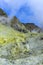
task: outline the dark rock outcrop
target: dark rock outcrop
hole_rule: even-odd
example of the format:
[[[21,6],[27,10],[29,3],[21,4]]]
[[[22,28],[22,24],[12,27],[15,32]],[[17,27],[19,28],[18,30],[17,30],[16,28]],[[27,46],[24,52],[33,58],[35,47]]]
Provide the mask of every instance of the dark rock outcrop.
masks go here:
[[[7,17],[7,15],[4,11],[4,10],[0,8],[0,16],[2,16]]]
[[[17,30],[21,32],[27,33],[27,31],[25,27],[19,20],[19,18],[18,20],[16,16],[14,16],[11,20],[11,25],[10,23],[11,27],[12,27]]]
[[[31,32],[36,32],[40,33],[42,31],[40,27],[39,27],[33,23],[23,23],[26,28],[27,29]]]

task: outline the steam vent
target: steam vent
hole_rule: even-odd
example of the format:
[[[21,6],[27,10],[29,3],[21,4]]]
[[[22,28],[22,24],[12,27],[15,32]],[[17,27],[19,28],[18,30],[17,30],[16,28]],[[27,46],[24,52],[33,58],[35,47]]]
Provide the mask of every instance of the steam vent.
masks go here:
[[[26,23],[28,24],[21,23],[17,17],[15,15],[10,21],[10,18],[8,18],[6,13],[1,9],[0,10],[0,65],[43,65],[43,32],[40,27],[39,27],[32,23]]]

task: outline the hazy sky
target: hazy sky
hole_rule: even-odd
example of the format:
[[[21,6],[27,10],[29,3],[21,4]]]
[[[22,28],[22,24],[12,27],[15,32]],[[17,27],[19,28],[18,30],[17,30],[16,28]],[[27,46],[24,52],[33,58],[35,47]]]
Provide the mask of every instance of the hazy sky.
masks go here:
[[[26,23],[27,22],[36,23],[34,24],[41,26],[39,27],[43,27],[43,0],[0,0],[0,7],[4,10],[5,10],[7,14],[11,17],[13,17],[15,14],[20,20],[21,21]]]

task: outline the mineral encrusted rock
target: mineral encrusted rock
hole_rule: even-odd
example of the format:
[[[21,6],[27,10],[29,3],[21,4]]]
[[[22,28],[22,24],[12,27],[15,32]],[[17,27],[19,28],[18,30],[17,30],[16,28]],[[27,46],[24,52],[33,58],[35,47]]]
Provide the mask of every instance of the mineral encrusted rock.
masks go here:
[[[21,33],[13,29],[9,26],[5,26],[4,24],[0,23],[0,57],[5,57],[10,59],[11,57],[13,59],[14,56],[14,59],[19,56],[21,55],[22,56],[25,52],[29,52],[29,45],[27,49],[26,39],[26,35],[23,33]],[[23,46],[23,44],[24,44],[24,45]]]
[[[42,40],[43,36],[43,33],[30,33],[32,32],[25,33],[19,32],[15,30],[9,26],[3,25],[5,24],[0,23],[0,65],[7,65],[5,64],[10,65],[43,65],[43,38]]]

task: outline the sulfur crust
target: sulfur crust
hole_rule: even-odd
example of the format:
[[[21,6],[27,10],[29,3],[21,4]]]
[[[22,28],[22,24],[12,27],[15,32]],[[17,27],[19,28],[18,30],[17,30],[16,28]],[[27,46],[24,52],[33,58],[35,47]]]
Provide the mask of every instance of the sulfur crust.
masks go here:
[[[39,36],[40,34],[37,33],[31,33],[31,32],[28,32],[28,33],[23,33],[13,29],[13,28],[10,27],[10,26],[7,26],[1,23],[0,23],[0,52],[1,53],[0,56],[2,56],[3,55],[4,58],[4,56],[2,52],[6,49],[7,51],[6,52],[9,52],[8,56],[5,57],[10,58],[11,57],[12,58],[12,55],[13,57],[18,57],[19,53],[25,53],[30,51],[29,44],[27,45],[27,41],[29,41],[29,39],[31,39],[31,38]],[[24,45],[23,43],[25,43]],[[8,46],[6,47],[6,45]],[[6,48],[4,49],[4,48]],[[10,46],[9,46],[10,45]],[[4,49],[4,50],[3,49]],[[9,51],[10,51],[10,52]],[[9,55],[10,54],[10,55]]]
[[[2,46],[7,44],[10,43],[20,42],[24,42],[26,37],[25,34],[24,34],[12,29],[12,28],[4,25],[0,23],[0,45],[2,45]]]

